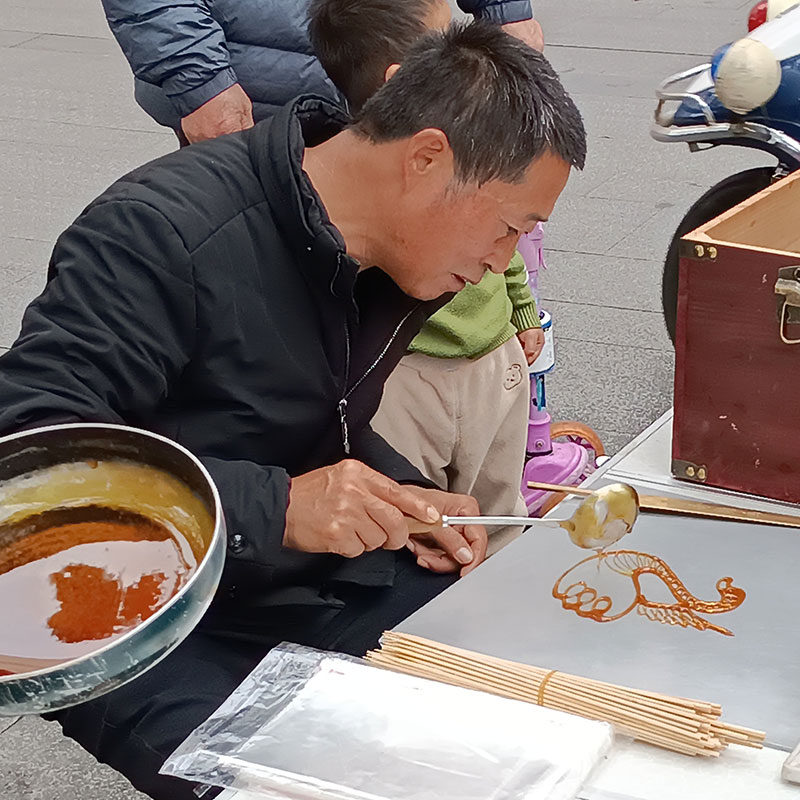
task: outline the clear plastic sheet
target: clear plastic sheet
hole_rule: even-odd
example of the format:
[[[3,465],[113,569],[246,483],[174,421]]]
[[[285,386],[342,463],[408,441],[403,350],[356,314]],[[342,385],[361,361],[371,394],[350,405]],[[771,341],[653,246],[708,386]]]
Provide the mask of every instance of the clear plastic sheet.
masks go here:
[[[287,644],[273,650],[210,719],[196,730],[167,761],[162,772],[201,783],[244,790],[272,800],[571,800],[613,742],[610,726],[541,707],[382,670],[357,659]]]

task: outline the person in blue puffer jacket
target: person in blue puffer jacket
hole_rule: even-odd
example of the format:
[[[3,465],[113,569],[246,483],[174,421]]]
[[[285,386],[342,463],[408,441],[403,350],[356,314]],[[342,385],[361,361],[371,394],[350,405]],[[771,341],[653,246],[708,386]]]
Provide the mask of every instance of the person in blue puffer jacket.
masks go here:
[[[135,81],[135,97],[140,106],[159,123],[175,130],[182,145],[250,127],[302,92],[319,94],[344,106],[345,102],[315,57],[307,33],[308,0],[102,0],[109,26],[132,68]],[[531,0],[456,0],[463,11],[507,27],[508,31],[541,50],[541,30],[532,18]]]

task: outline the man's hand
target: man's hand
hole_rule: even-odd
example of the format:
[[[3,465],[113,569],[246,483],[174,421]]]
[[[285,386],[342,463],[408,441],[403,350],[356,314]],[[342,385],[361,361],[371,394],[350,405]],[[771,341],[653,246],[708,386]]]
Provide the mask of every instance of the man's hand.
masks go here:
[[[251,101],[238,83],[231,86],[182,119],[181,126],[184,134],[190,143],[216,138],[221,135],[247,129],[254,125]]]
[[[485,560],[488,541],[485,527],[478,525],[443,527],[430,534],[411,535],[407,547],[416,555],[418,565],[437,573],[448,573],[460,570],[460,575],[465,576]],[[463,516],[474,516],[480,513],[477,501],[472,497],[435,490],[416,487],[404,487],[415,492],[438,510],[438,515]]]
[[[533,48],[541,52],[544,48],[544,41],[542,28],[538,22],[534,19],[530,19],[506,24],[502,26],[506,32],[518,38]]]
[[[528,365],[532,365],[541,352],[543,348],[545,340],[544,331],[540,328],[532,328],[521,332],[520,331],[517,335],[525,354]]]
[[[402,486],[358,461],[346,460],[332,466],[315,470],[293,479],[291,483],[283,544],[287,547],[310,553],[331,553],[354,558],[365,552],[380,548],[399,550],[408,544],[409,533],[404,514],[425,522],[435,523],[440,517],[439,507],[414,487]]]

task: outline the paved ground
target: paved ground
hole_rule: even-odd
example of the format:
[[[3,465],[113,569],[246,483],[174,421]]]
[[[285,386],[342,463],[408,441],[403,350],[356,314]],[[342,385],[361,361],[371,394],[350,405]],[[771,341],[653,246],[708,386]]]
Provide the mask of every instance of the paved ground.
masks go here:
[[[750,0],[535,0],[548,42],[547,52],[584,114],[590,137],[590,153],[585,173],[572,179],[546,233],[549,267],[543,282],[547,308],[554,313],[558,335],[558,368],[548,383],[552,409],[558,417],[580,419],[596,427],[612,448],[618,448],[670,404],[672,356],[660,317],[660,267],[670,236],[688,206],[709,186],[738,169],[759,163],[759,156],[724,150],[691,156],[683,147],[656,144],[648,136],[653,87],[665,76],[700,62],[718,45],[742,34]],[[133,104],[129,71],[106,27],[98,0],[0,0],[0,351],[8,347],[16,335],[22,310],[42,287],[48,255],[55,237],[97,193],[125,171],[174,148],[174,136],[159,129]],[[60,736],[56,727],[28,718],[5,730],[0,721],[0,800],[58,800],[73,793],[82,800],[131,800],[142,797],[111,771],[100,767]]]

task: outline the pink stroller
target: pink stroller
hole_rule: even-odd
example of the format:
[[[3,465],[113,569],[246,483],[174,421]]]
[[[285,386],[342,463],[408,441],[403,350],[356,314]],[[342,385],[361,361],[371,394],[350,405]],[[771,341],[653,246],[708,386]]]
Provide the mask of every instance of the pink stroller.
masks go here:
[[[518,247],[526,265],[530,287],[537,305],[545,334],[545,344],[541,354],[529,369],[531,382],[531,410],[528,429],[526,464],[523,471],[522,492],[530,516],[541,516],[561,500],[564,495],[528,488],[528,481],[564,485],[577,485],[597,467],[598,460],[606,455],[598,433],[586,425],[576,421],[553,422],[546,408],[545,375],[555,367],[551,316],[541,309],[538,282],[539,270],[545,268],[542,245],[542,227],[538,224],[534,230],[521,238]]]

